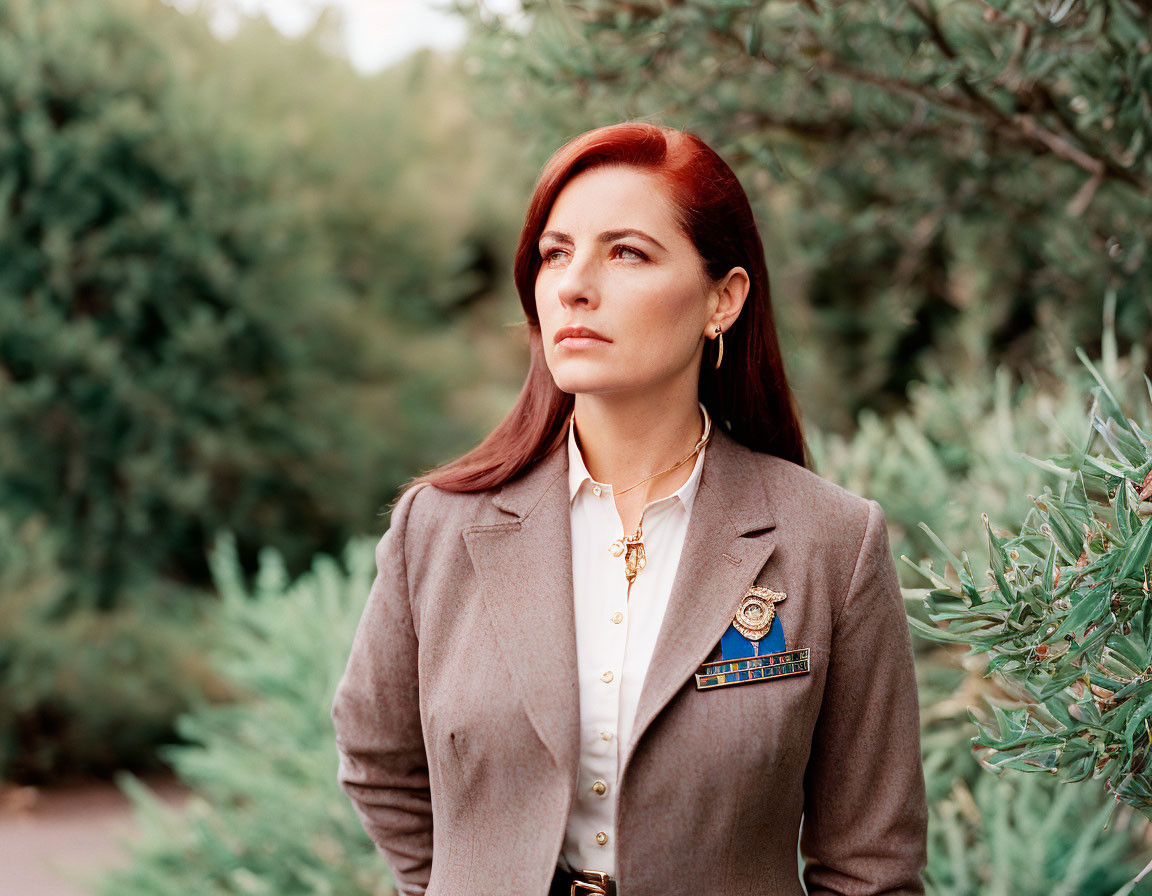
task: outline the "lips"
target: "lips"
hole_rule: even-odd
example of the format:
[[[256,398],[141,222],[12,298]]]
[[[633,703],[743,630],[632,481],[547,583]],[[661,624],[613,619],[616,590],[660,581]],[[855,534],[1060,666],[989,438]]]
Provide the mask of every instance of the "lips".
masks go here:
[[[587,338],[598,339],[607,342],[611,341],[590,328],[584,327],[569,326],[559,329],[555,335],[555,342],[558,343],[564,339],[569,337],[578,338]]]

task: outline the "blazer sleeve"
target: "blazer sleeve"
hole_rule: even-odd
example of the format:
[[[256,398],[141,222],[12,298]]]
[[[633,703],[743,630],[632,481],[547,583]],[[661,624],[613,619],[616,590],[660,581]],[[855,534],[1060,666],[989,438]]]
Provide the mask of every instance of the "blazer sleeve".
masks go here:
[[[345,670],[337,686],[330,713],[339,757],[338,783],[350,799],[362,824],[391,870],[400,896],[424,894],[431,872],[433,824],[428,765],[421,724],[417,670],[418,644],[411,611],[405,554],[405,533],[414,496],[423,486],[415,486],[404,493],[391,514],[390,526],[375,548],[377,573],[357,627]]]
[[[920,746],[919,710],[911,639],[882,508],[869,499],[867,524],[845,598],[833,621],[827,680],[804,780],[805,798],[800,847],[806,863],[802,876],[809,896],[878,896],[882,894],[924,894],[921,873],[927,862],[927,806]]]

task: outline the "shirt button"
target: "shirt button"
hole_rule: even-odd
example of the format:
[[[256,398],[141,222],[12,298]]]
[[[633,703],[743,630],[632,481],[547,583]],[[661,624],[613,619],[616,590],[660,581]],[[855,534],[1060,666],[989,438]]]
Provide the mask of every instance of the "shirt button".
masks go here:
[[[600,830],[595,836],[596,842],[600,845],[604,845],[607,843],[608,837],[606,833]]]
[[[593,487],[593,491],[594,495],[598,497],[602,495],[602,491],[601,486],[597,485]]]
[[[609,670],[602,674],[601,679],[603,682],[608,683],[612,681],[614,676],[611,670]]]
[[[605,794],[607,788],[605,782],[598,779],[592,786],[593,791],[598,795],[602,795]]]
[[[611,621],[616,624],[622,623],[623,615],[619,612],[615,612],[611,617]]]

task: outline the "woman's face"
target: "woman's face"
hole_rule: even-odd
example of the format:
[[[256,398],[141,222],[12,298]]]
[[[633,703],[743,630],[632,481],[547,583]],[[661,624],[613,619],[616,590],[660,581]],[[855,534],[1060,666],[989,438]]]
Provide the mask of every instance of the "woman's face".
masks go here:
[[[534,290],[546,361],[560,390],[570,393],[606,393],[625,390],[643,391],[683,377],[696,384],[704,335],[714,317],[726,330],[728,325],[716,312],[719,301],[698,251],[676,223],[663,183],[656,175],[634,166],[615,164],[595,167],[578,174],[565,185],[552,206],[539,242],[541,263]],[[572,326],[590,329],[602,338],[556,338]]]

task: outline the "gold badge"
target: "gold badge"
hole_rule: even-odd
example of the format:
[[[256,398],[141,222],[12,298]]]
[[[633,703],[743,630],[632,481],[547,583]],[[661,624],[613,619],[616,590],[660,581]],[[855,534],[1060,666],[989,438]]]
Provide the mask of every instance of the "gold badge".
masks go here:
[[[750,641],[758,641],[769,633],[775,616],[775,604],[787,598],[785,593],[758,586],[752,586],[743,598],[733,620],[733,627]]]

